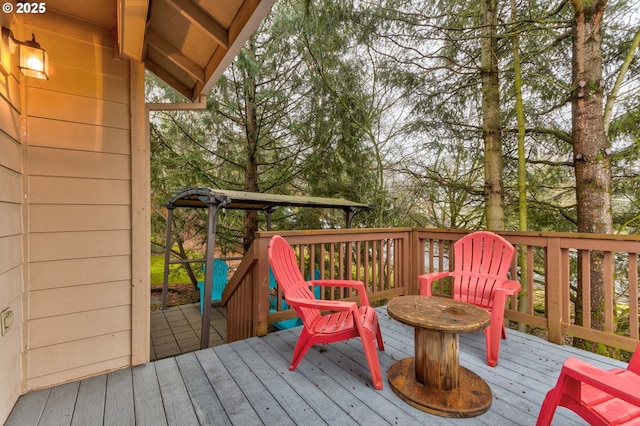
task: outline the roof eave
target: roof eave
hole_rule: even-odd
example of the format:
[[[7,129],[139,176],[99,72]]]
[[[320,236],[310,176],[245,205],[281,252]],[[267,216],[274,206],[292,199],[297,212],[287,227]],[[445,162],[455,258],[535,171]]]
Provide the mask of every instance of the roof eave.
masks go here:
[[[200,94],[196,94],[192,100],[195,101],[202,95],[206,96],[211,91],[222,75],[240,51],[246,42],[259,26],[261,22],[270,11],[276,0],[255,0],[246,2],[247,7],[251,9],[241,13],[248,14],[248,17],[236,21],[235,25],[229,29],[229,39],[231,43],[221,59],[213,69],[205,83]],[[245,21],[243,26],[241,21]]]
[[[141,62],[143,53],[146,29],[146,23],[149,5],[149,0],[139,0],[131,1],[117,0],[117,12],[118,16],[117,23],[117,32],[118,54],[120,58],[127,58]]]

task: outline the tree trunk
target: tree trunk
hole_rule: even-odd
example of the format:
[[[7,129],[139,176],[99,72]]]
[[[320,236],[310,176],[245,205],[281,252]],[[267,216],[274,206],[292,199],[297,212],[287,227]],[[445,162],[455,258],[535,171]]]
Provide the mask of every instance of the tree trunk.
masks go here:
[[[607,0],[586,1],[580,0],[571,0],[575,12],[573,24],[572,90],[572,129],[574,164],[576,183],[577,214],[578,232],[599,233],[612,233],[610,145],[604,131],[603,103],[604,83],[602,76],[602,57],[601,53],[602,33],[602,20]],[[603,253],[592,252],[590,256],[590,272],[591,324],[594,329],[604,330],[604,280]],[[576,322],[581,323],[587,313],[582,305],[583,283],[579,280],[576,307]]]
[[[483,5],[483,32],[481,50],[482,98],[485,174],[485,184],[484,188],[486,205],[487,228],[493,230],[504,230],[503,184],[502,177],[503,166],[499,86],[499,77],[497,57],[497,39],[496,35],[497,21],[497,0],[484,0]]]
[[[519,34],[515,31],[512,37],[514,77],[514,88],[515,106],[518,132],[517,136],[518,144],[518,199],[519,231],[528,231],[527,216],[527,192],[525,138],[526,124],[523,101],[522,90],[522,75],[519,45]],[[526,265],[527,257],[526,246],[520,246],[518,252],[518,262],[520,266],[520,274],[519,279],[522,284],[522,290],[518,293],[519,307],[520,312],[526,312],[529,302],[530,295],[528,293],[526,283],[528,279]],[[516,0],[511,0],[511,21],[515,24],[517,20]],[[525,332],[527,327],[525,323],[518,323],[518,330]]]
[[[185,263],[181,265],[185,270],[194,288],[197,289],[197,282],[198,282],[192,267],[190,263]],[[182,239],[178,238],[176,242],[179,248],[178,257],[183,260],[190,259],[184,247]]]
[[[256,77],[252,66],[245,69],[244,91],[245,99],[246,152],[245,185],[245,190],[251,192],[258,192],[258,163],[257,159],[258,143],[258,130],[257,117],[256,94]],[[258,212],[254,210],[245,210],[243,233],[243,245],[245,253],[249,248],[254,240],[254,234],[258,229]],[[248,55],[254,55],[254,41],[252,37],[247,44]]]

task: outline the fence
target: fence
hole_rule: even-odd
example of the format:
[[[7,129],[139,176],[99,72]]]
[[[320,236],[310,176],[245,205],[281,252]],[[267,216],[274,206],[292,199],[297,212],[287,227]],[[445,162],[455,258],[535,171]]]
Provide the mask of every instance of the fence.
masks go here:
[[[511,300],[504,315],[519,326],[539,330],[552,342],[563,344],[569,336],[588,340],[632,352],[639,338],[638,315],[638,254],[640,250],[640,236],[514,232],[499,232],[517,248],[519,254],[514,259],[511,276],[521,282],[522,290],[517,299]],[[281,233],[294,248],[298,257],[301,273],[308,278],[355,279],[365,282],[371,304],[383,304],[391,297],[407,294],[418,294],[417,275],[453,268],[453,243],[469,231],[398,228],[393,229],[350,229],[307,231],[290,231]],[[268,243],[274,232],[258,232],[252,246],[227,286],[222,301],[228,308],[228,340],[232,341],[267,333],[269,324],[295,317],[295,312],[276,303],[273,310],[273,298],[281,300],[282,295],[269,284]],[[348,299],[354,295],[330,291],[327,287],[316,294],[323,299]],[[592,303],[603,320],[604,328],[595,330],[591,323]]]

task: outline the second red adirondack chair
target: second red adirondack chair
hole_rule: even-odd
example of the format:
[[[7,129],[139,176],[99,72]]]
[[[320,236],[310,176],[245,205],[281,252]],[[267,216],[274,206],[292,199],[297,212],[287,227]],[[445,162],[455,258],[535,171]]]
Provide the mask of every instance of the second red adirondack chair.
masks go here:
[[[454,245],[454,271],[435,272],[418,276],[421,284],[420,294],[431,296],[432,292],[432,283],[446,277],[453,277],[453,295],[454,299],[474,304],[487,310],[490,315],[490,325],[485,329],[487,360],[487,364],[491,366],[497,366],[501,337],[506,339],[506,333],[504,327],[504,310],[508,296],[517,294],[521,288],[520,284],[516,281],[508,279],[508,275],[515,250],[511,244],[499,235],[486,231],[478,231],[467,235],[459,240]]]
[[[555,387],[547,393],[540,411],[536,426],[546,426],[550,425],[558,406],[566,407],[579,415],[591,425],[640,425],[640,345],[639,343],[626,369],[603,370],[576,358],[570,358],[565,361]]]
[[[371,374],[374,387],[380,391],[383,387],[381,372],[376,347],[376,340],[380,351],[384,348],[376,311],[369,305],[366,289],[362,282],[347,280],[319,280],[305,281],[299,269],[293,249],[282,237],[275,235],[269,244],[269,261],[275,277],[283,292],[287,303],[293,307],[303,322],[303,328],[294,349],[290,370],[294,370],[310,347],[317,344],[336,342],[360,336],[363,346],[365,355]],[[310,289],[311,285],[342,287],[349,287],[357,290],[360,300],[360,306],[355,302],[346,301],[318,300]],[[323,314],[324,310],[333,312]]]

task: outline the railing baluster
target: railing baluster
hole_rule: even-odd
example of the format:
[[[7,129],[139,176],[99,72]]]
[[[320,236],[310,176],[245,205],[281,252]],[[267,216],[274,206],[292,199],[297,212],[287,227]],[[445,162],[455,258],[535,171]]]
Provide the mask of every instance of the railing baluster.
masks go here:
[[[589,251],[581,249],[580,254],[582,261],[580,272],[582,276],[582,298],[583,316],[581,325],[587,328],[591,328],[591,313],[592,309],[591,298],[591,278],[590,274],[591,264],[591,259]]]
[[[613,272],[613,256],[611,251],[606,251],[603,256],[604,266],[604,287],[605,304],[604,308],[605,320],[605,332],[614,333],[614,295]]]
[[[630,252],[628,262],[629,263],[628,270],[629,292],[629,312],[630,322],[629,320],[630,337],[634,339],[639,339],[639,335],[640,333],[638,320],[639,316],[638,307],[639,300],[638,287],[638,254]]]

